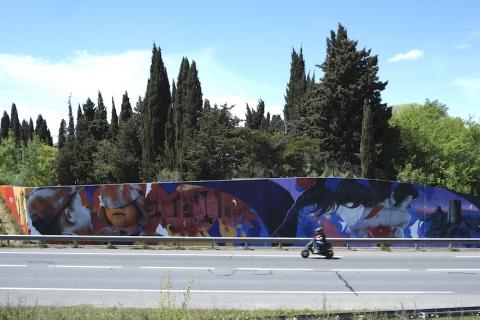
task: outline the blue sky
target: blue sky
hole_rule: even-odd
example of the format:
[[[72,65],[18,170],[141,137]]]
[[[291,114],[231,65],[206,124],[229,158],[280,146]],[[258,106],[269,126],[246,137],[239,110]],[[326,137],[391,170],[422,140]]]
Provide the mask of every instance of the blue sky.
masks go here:
[[[53,135],[57,135],[60,120],[67,117],[67,100],[71,93],[74,108],[89,97],[96,101],[97,91],[101,91],[109,109],[112,95],[119,108],[122,93],[127,90],[133,103],[144,94],[148,77],[152,46],[154,41],[161,49],[170,79],[176,78],[182,56],[196,60],[204,96],[214,102],[235,104],[234,114],[244,116],[246,102],[253,106],[261,97],[271,113],[282,114],[286,86],[288,81],[292,47],[298,50],[302,45],[307,68],[319,78],[322,72],[314,66],[324,61],[326,39],[340,22],[347,28],[350,38],[359,40],[359,48],[368,47],[379,59],[379,79],[390,82],[382,95],[384,101],[391,105],[437,99],[448,106],[450,115],[465,118],[472,114],[478,122],[480,114],[480,2],[463,0],[453,1],[410,0],[396,1],[275,1],[271,0],[213,1],[93,1],[87,0],[69,1],[59,0],[27,1],[2,1],[0,26],[0,111],[10,112],[12,102],[16,102],[20,118],[36,118],[39,112],[46,118]]]

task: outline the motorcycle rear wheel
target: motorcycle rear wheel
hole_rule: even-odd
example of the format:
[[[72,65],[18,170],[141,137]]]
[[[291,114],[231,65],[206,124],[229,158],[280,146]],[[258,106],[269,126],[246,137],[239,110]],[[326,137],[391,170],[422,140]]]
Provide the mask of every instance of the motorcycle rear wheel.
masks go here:
[[[309,250],[302,250],[301,252],[301,256],[304,258],[308,258],[310,253]]]

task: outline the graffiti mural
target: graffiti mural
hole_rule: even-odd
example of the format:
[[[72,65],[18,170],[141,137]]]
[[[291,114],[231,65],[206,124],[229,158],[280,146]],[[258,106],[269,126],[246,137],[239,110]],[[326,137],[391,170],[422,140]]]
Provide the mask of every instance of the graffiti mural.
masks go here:
[[[377,238],[382,237],[412,238],[445,237],[480,237],[480,198],[432,187],[388,181],[334,178],[286,178],[282,179],[266,179],[157,183],[148,183],[27,188],[0,186],[0,192],[15,220],[25,234],[124,235],[274,237],[311,237],[318,226],[323,226],[329,237]]]

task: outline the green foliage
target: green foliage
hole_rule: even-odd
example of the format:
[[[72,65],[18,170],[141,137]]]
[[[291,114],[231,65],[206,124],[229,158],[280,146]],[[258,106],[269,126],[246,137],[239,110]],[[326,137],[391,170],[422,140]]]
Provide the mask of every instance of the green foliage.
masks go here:
[[[23,186],[30,186],[34,187],[39,186],[49,186],[57,184],[57,165],[56,161],[58,152],[58,149],[41,142],[35,135],[30,143],[29,141],[27,146],[22,148],[22,157],[21,161],[18,165],[18,172],[13,183],[16,185]]]
[[[323,77],[318,84],[312,83],[308,85],[309,89],[305,94],[298,110],[299,119],[292,123],[297,135],[302,135],[312,138],[321,139],[325,156],[324,161],[328,162],[332,161],[347,165],[359,165],[358,155],[360,148],[360,143],[363,113],[362,108],[365,98],[369,101],[372,110],[375,127],[374,139],[377,143],[378,152],[382,153],[387,143],[384,137],[389,130],[388,121],[391,111],[385,104],[381,103],[381,91],[385,89],[387,83],[378,80],[378,61],[376,56],[372,56],[370,50],[357,50],[357,41],[349,39],[345,28],[340,24],[337,32],[331,31],[331,35],[327,40],[327,55],[325,60],[320,66],[323,72]]]
[[[224,179],[231,178],[233,170],[237,164],[238,160],[237,153],[237,147],[240,142],[234,135],[234,129],[238,122],[232,116],[230,112],[230,108],[225,105],[219,108],[215,104],[215,108],[205,108],[199,120],[199,129],[194,138],[186,146],[185,156],[183,160],[183,165],[184,169],[182,173],[184,180],[213,179]]]
[[[178,171],[174,170],[170,170],[166,168],[163,168],[158,174],[156,178],[156,181],[162,182],[166,182],[173,181],[173,182],[182,180],[181,175]]]
[[[93,174],[96,179],[96,183],[109,184],[116,182],[115,178],[116,170],[114,159],[115,152],[116,152],[114,144],[108,140],[103,140],[98,143],[98,147],[96,152],[93,156],[94,164],[93,170]]]
[[[36,186],[55,185],[57,181],[56,172],[57,172],[56,165],[57,149],[47,145],[41,142],[38,137],[34,136],[32,141],[28,141],[27,145],[17,146],[13,132],[12,131],[8,139],[0,141],[0,184],[24,186]]]
[[[142,150],[140,145],[139,136],[140,126],[138,117],[136,115],[125,121],[120,123],[119,130],[112,154],[111,160],[115,182],[121,183],[134,182],[139,182],[139,173],[141,154]],[[152,162],[151,166],[154,170],[156,164]]]
[[[282,170],[282,157],[284,148],[284,144],[279,142],[277,138],[269,133],[261,130],[253,130],[246,128],[240,128],[236,130],[235,139],[235,152],[237,161],[237,165],[234,171],[234,177],[252,178],[269,177],[280,177]]]
[[[461,192],[476,194],[480,194],[480,125],[472,121],[465,121],[459,118],[448,117],[447,107],[437,101],[428,101],[423,105],[407,105],[397,109],[391,121],[392,125],[399,129],[402,143],[398,147],[401,152],[395,163],[398,171],[398,178],[403,181],[449,188]]]

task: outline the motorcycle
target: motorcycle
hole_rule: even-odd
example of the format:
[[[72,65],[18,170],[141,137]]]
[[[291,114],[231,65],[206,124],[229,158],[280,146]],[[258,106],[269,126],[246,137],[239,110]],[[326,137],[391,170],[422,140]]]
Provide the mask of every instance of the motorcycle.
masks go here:
[[[302,249],[301,254],[302,258],[308,258],[310,254],[317,254],[323,256],[324,256],[328,259],[331,259],[334,255],[334,253],[332,249],[332,245],[329,243],[325,243],[320,245],[317,250],[315,250],[313,245],[313,241],[309,243]]]

